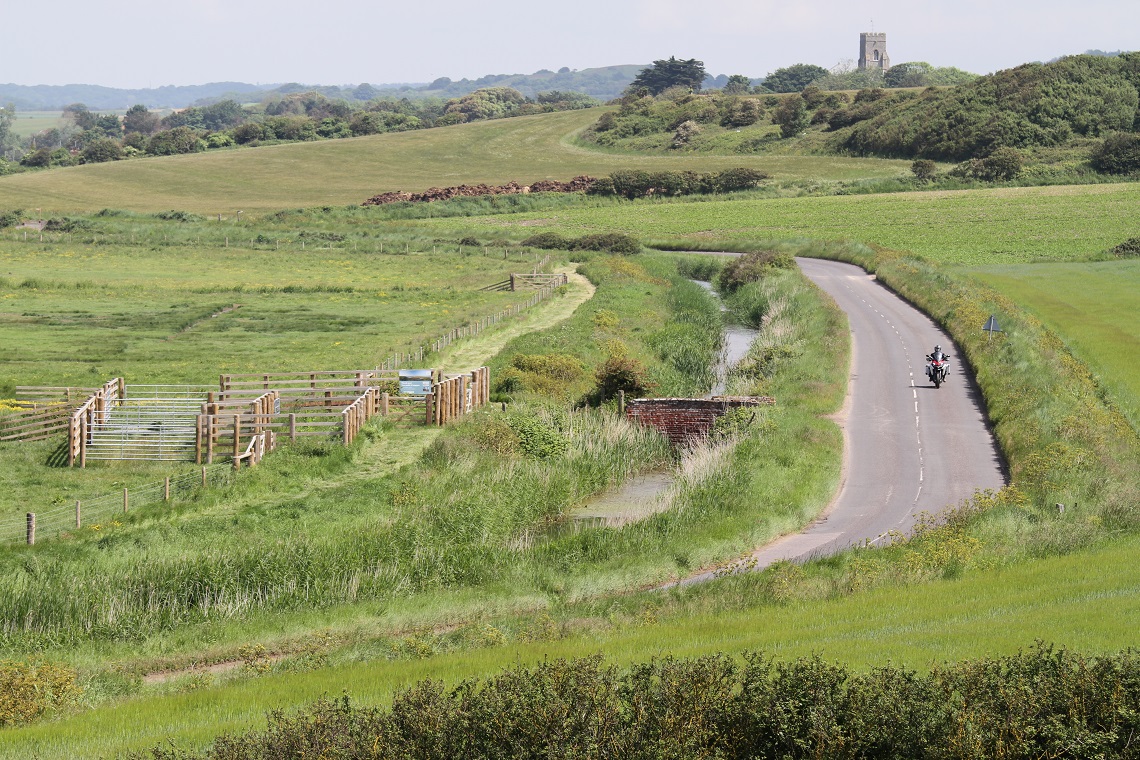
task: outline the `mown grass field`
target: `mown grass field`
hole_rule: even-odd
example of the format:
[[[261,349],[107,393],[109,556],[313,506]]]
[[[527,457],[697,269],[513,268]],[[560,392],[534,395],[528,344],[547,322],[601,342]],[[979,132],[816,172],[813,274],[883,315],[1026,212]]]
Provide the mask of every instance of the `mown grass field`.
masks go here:
[[[969,269],[969,273],[1002,293],[1035,315],[1059,335],[1089,366],[1136,427],[1140,429],[1140,375],[1136,365],[1140,352],[1140,261],[1127,260],[1089,263],[1052,264],[1047,266],[998,266]]]
[[[12,126],[12,132],[20,137],[24,137],[59,126],[62,113],[58,111],[18,111]]]
[[[553,210],[505,217],[436,220],[418,223],[435,229],[466,230],[479,234],[523,237],[548,230],[571,234],[600,231],[624,232],[648,241],[661,241],[707,249],[712,245],[794,238],[855,241],[878,247],[912,252],[945,264],[991,264],[1080,259],[1103,252],[1136,233],[1136,210],[1140,205],[1140,183],[1085,186],[1064,186],[747,200],[686,200],[630,203],[615,207]]]
[[[605,175],[619,168],[710,170],[746,166],[768,171],[777,177],[848,179],[905,175],[908,161],[832,157],[698,156],[648,156],[596,152],[574,145],[573,134],[598,119],[598,110],[592,109],[350,139],[243,149],[75,167],[0,178],[0,208],[41,209],[43,213],[125,208],[141,211],[184,210],[211,214],[314,206],[359,204],[376,193],[393,190],[420,191],[433,186],[553,179],[566,180],[579,174]]]
[[[781,659],[816,653],[863,670],[885,662],[921,669],[940,662],[1016,652],[1042,639],[1086,652],[1111,652],[1132,640],[1140,619],[1140,564],[1133,561],[1140,542],[1133,538],[1117,541],[1083,554],[1032,561],[1012,568],[970,572],[960,578],[907,587],[875,590],[832,601],[737,607],[738,598],[748,595],[749,578],[685,593],[672,612],[659,611],[614,627],[600,618],[589,623],[595,630],[554,632],[555,640],[495,646],[396,662],[348,662],[317,671],[279,673],[214,688],[122,702],[69,718],[6,732],[0,757],[96,756],[114,751],[139,750],[172,740],[188,747],[206,744],[219,732],[261,725],[266,710],[306,704],[322,696],[336,697],[346,690],[359,703],[382,703],[396,690],[428,677],[453,684],[461,679],[490,675],[513,664],[603,652],[610,661],[624,664],[664,655],[690,656],[752,649],[770,652]]]

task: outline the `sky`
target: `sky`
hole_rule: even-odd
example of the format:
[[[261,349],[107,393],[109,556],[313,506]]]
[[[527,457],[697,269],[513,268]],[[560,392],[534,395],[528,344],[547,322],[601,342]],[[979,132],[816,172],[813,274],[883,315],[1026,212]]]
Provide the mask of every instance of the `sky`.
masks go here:
[[[94,84],[128,89],[225,81],[335,85],[428,82],[444,75],[453,79],[622,64],[644,64],[671,56],[703,60],[710,74],[744,74],[755,78],[800,61],[830,68],[857,55],[860,31],[885,32],[891,62],[921,61],[982,73],[1089,49],[1140,50],[1140,2],[1129,0],[837,0],[580,0],[554,3],[541,0],[381,0],[325,5],[307,0],[183,0],[173,3],[136,0],[56,0],[47,6],[27,2],[7,4],[4,14],[5,39],[0,46],[0,82],[20,84]]]

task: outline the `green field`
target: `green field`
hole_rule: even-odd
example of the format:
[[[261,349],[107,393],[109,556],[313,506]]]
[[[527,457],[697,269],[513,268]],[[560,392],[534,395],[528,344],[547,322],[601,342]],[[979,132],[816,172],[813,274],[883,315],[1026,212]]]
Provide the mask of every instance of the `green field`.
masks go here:
[[[997,266],[969,269],[970,274],[998,290],[1035,315],[1059,335],[1092,370],[1117,402],[1136,428],[1140,430],[1140,375],[1135,364],[1140,357],[1140,260],[1076,264],[1053,264],[1046,266]]]
[[[58,111],[18,111],[12,126],[12,132],[19,137],[24,138],[42,131],[58,127],[60,123],[62,114]]]
[[[1072,260],[1100,254],[1136,233],[1136,210],[1140,203],[1140,184],[1126,184],[950,191],[748,200],[687,200],[628,203],[616,208],[559,209],[501,218],[440,220],[420,223],[433,229],[466,230],[482,234],[525,236],[548,230],[570,233],[617,231],[647,239],[708,249],[717,243],[734,244],[792,238],[857,241],[874,246],[910,252],[947,264],[1023,263],[1041,260]]]
[[[66,244],[43,246],[0,242],[0,332],[7,349],[0,387],[10,393],[16,385],[96,385],[119,375],[134,383],[215,383],[219,373],[265,372],[375,367],[397,349],[428,342],[450,329],[524,299],[520,294],[479,292],[478,288],[503,280],[532,256],[516,254],[511,261],[498,252],[484,257],[478,248],[465,255],[424,252],[402,255],[314,249],[288,251],[171,246],[154,250],[140,246]]]
[[[211,214],[314,206],[358,204],[377,193],[394,190],[421,191],[433,186],[553,179],[566,180],[579,174],[605,175],[619,168],[711,170],[743,166],[766,170],[778,178],[850,179],[899,176],[907,172],[908,161],[833,157],[697,156],[645,156],[596,152],[575,145],[572,135],[597,119],[598,110],[592,109],[350,139],[263,147],[76,167],[0,177],[0,208],[40,209],[44,212],[94,211],[105,208],[127,208],[140,211],[185,210]]]

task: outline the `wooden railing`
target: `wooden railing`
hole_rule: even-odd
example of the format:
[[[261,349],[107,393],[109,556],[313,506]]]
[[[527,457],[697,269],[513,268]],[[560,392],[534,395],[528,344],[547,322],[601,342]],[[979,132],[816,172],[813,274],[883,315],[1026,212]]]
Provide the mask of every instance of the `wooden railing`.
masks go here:
[[[443,425],[488,403],[490,395],[490,373],[488,367],[482,367],[468,374],[450,375],[433,385],[429,403],[429,415],[434,425]]]
[[[125,393],[125,384],[123,378],[116,378],[107,382],[90,396],[70,417],[68,424],[68,465],[73,466],[78,462],[82,468],[86,465],[87,446],[95,426],[105,418],[110,407],[120,402]]]

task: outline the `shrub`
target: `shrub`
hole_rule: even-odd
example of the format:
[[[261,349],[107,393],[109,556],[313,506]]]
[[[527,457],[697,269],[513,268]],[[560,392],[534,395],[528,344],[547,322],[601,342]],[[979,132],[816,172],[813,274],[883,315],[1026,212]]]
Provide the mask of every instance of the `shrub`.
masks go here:
[[[569,446],[567,439],[557,430],[552,426],[533,416],[526,414],[517,413],[509,415],[507,422],[517,437],[520,450],[527,456],[537,459],[545,459],[565,454]]]
[[[742,167],[711,173],[704,176],[703,183],[706,192],[723,193],[739,191],[754,188],[762,181],[771,177],[768,173],[759,170]]]
[[[677,149],[688,145],[690,141],[701,134],[702,130],[698,123],[692,120],[687,120],[678,125],[671,141],[671,147]]]
[[[1140,237],[1134,237],[1127,240],[1111,249],[1111,253],[1118,257],[1135,257],[1140,256]]]
[[[601,401],[613,397],[620,391],[624,391],[627,396],[638,397],[648,395],[657,385],[648,377],[648,371],[643,363],[626,355],[613,354],[595,370],[596,388],[595,393]]]
[[[522,240],[520,245],[547,250],[551,249],[562,250],[570,250],[570,241],[558,233],[550,232],[543,232]]]
[[[641,244],[637,239],[630,236],[618,233],[602,233],[582,237],[572,241],[570,250],[604,251],[622,255],[633,255],[641,252]]]
[[[580,378],[583,372],[582,364],[576,357],[566,354],[516,354],[511,361],[511,365],[515,368],[522,371],[546,376],[555,379],[570,382]]]
[[[205,150],[205,143],[199,137],[197,132],[189,127],[181,126],[170,130],[158,133],[152,136],[147,144],[147,152],[153,155],[171,155],[191,153]]]
[[[50,218],[44,224],[44,231],[69,233],[93,228],[94,225],[89,221],[84,219],[78,219],[67,217],[60,218]]]
[[[0,210],[0,229],[15,226],[21,222],[23,215],[23,210],[17,209],[15,210]]]
[[[1098,172],[1114,174],[1127,174],[1140,171],[1140,134],[1121,132],[1109,136],[1093,150],[1091,160],[1093,166]]]
[[[799,97],[789,97],[784,99],[780,106],[776,111],[773,117],[773,122],[780,127],[782,137],[787,138],[793,137],[806,129],[810,122],[807,113],[807,109],[803,99]]]
[[[721,290],[732,293],[747,283],[760,280],[767,274],[776,269],[786,269],[794,267],[794,261],[790,255],[775,251],[757,251],[745,254],[725,264],[717,278],[717,283]]]
[[[913,162],[911,166],[911,170],[915,178],[921,181],[927,181],[933,178],[936,173],[936,165],[934,161],[927,159],[918,159]]]
[[[995,150],[989,155],[983,158],[971,159],[960,164],[951,171],[952,176],[991,182],[1009,180],[1018,174],[1022,165],[1022,156],[1015,148],[1003,147]]]
[[[81,160],[83,164],[98,163],[123,159],[123,150],[118,141],[108,138],[102,138],[94,141],[84,148],[81,154]]]
[[[64,666],[46,663],[30,663],[7,661],[0,661],[0,727],[24,724],[39,718],[49,711],[69,705],[77,699],[81,691],[76,681],[76,672]]]
[[[189,212],[176,210],[154,213],[155,218],[166,221],[189,222],[202,221],[202,217]]]

